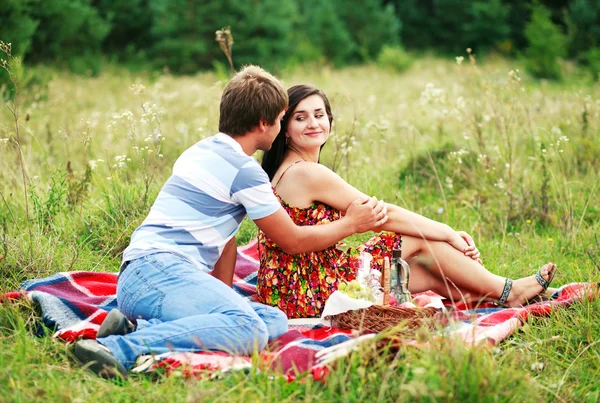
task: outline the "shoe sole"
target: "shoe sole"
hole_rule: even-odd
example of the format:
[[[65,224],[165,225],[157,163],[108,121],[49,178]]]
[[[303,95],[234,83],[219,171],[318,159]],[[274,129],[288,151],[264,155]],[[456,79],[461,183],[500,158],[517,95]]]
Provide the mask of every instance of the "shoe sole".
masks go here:
[[[106,317],[99,329],[97,333],[96,338],[101,338],[106,337],[112,335],[125,335],[131,333],[133,330],[130,325],[128,319],[117,309],[112,309]]]
[[[115,379],[119,377],[126,379],[128,378],[127,371],[116,359],[113,355],[98,345],[96,346],[86,343],[78,342],[73,346],[73,354],[82,367],[95,373],[105,379]]]

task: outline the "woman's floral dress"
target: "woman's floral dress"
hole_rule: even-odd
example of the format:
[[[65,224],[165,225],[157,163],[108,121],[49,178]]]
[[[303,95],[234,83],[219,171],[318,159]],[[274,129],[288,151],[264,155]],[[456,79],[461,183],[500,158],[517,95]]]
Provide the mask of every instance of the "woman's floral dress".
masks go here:
[[[260,265],[257,282],[257,292],[259,301],[265,304],[278,307],[290,318],[317,317],[322,313],[326,300],[337,288],[340,280],[349,281],[354,279],[360,263],[359,258],[360,250],[372,254],[371,267],[381,270],[384,256],[391,257],[392,250],[401,248],[401,235],[387,232],[377,235],[358,248],[345,248],[342,242],[321,251],[291,255],[284,252],[260,230],[258,240]],[[281,199],[274,189],[273,190],[283,207],[297,225],[319,225],[340,219],[342,215],[340,211],[322,203],[315,203],[307,208],[299,208],[291,206]]]

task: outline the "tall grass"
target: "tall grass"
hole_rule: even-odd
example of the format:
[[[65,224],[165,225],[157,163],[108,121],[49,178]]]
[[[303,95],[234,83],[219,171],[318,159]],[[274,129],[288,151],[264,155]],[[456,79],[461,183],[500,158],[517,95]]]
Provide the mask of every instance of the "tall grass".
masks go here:
[[[333,135],[324,150],[323,161],[361,190],[474,234],[486,266],[499,274],[514,277],[532,274],[545,261],[556,262],[560,270],[555,284],[597,280],[600,267],[599,219],[600,117],[600,87],[575,73],[562,85],[533,81],[512,62],[493,60],[481,65],[469,54],[456,62],[429,58],[415,60],[411,68],[401,75],[371,65],[338,70],[307,66],[283,75],[285,85],[311,82],[328,92],[336,118]],[[0,112],[0,293],[15,290],[23,280],[69,270],[115,271],[131,233],[143,219],[180,152],[217,130],[219,98],[225,83],[209,73],[180,77],[111,71],[92,79],[56,72],[47,85],[22,89],[16,101]],[[593,300],[535,321],[495,349],[467,348],[446,339],[425,350],[402,349],[384,354],[370,345],[337,363],[325,384],[307,378],[290,384],[267,373],[233,374],[215,381],[139,375],[124,385],[111,384],[79,369],[67,352],[66,346],[47,337],[37,338],[39,316],[27,302],[0,305],[0,390],[5,391],[0,400],[105,400],[160,400],[371,401],[594,401],[598,400],[599,303]],[[257,234],[252,223],[245,220],[237,242],[244,244]],[[365,236],[353,236],[349,242],[360,242]]]

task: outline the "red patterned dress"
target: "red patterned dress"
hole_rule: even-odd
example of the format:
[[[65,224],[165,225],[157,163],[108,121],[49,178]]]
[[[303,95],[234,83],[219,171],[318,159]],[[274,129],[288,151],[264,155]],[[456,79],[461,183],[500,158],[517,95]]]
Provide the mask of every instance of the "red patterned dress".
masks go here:
[[[350,281],[354,279],[359,265],[359,253],[364,250],[372,255],[371,267],[381,270],[384,256],[391,257],[391,251],[401,247],[401,235],[387,232],[379,234],[357,248],[344,247],[342,242],[321,251],[289,255],[283,251],[259,229],[258,241],[260,265],[257,282],[257,292],[259,301],[265,304],[278,307],[290,318],[320,317],[327,299],[337,288],[340,280]],[[340,211],[322,203],[315,203],[307,208],[298,208],[289,205],[272,189],[286,211],[297,225],[318,225],[340,219],[342,215]]]

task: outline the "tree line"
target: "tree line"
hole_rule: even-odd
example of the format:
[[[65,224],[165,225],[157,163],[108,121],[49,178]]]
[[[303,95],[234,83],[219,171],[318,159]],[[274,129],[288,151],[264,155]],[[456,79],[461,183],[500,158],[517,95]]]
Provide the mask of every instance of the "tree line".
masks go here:
[[[55,63],[77,71],[82,70],[98,72],[104,59],[135,66],[165,68],[178,73],[191,73],[227,62],[215,41],[215,31],[229,25],[234,37],[233,54],[236,67],[246,63],[256,63],[275,70],[301,62],[311,61],[324,62],[339,66],[375,60],[384,48],[394,47],[417,51],[431,50],[453,55],[464,54],[466,47],[481,55],[491,52],[554,59],[567,57],[587,65],[600,64],[600,55],[597,49],[600,39],[600,0],[329,0],[3,0],[0,4],[0,39],[13,44],[13,54],[23,57],[26,63]],[[553,76],[552,68],[546,68],[537,75]]]

